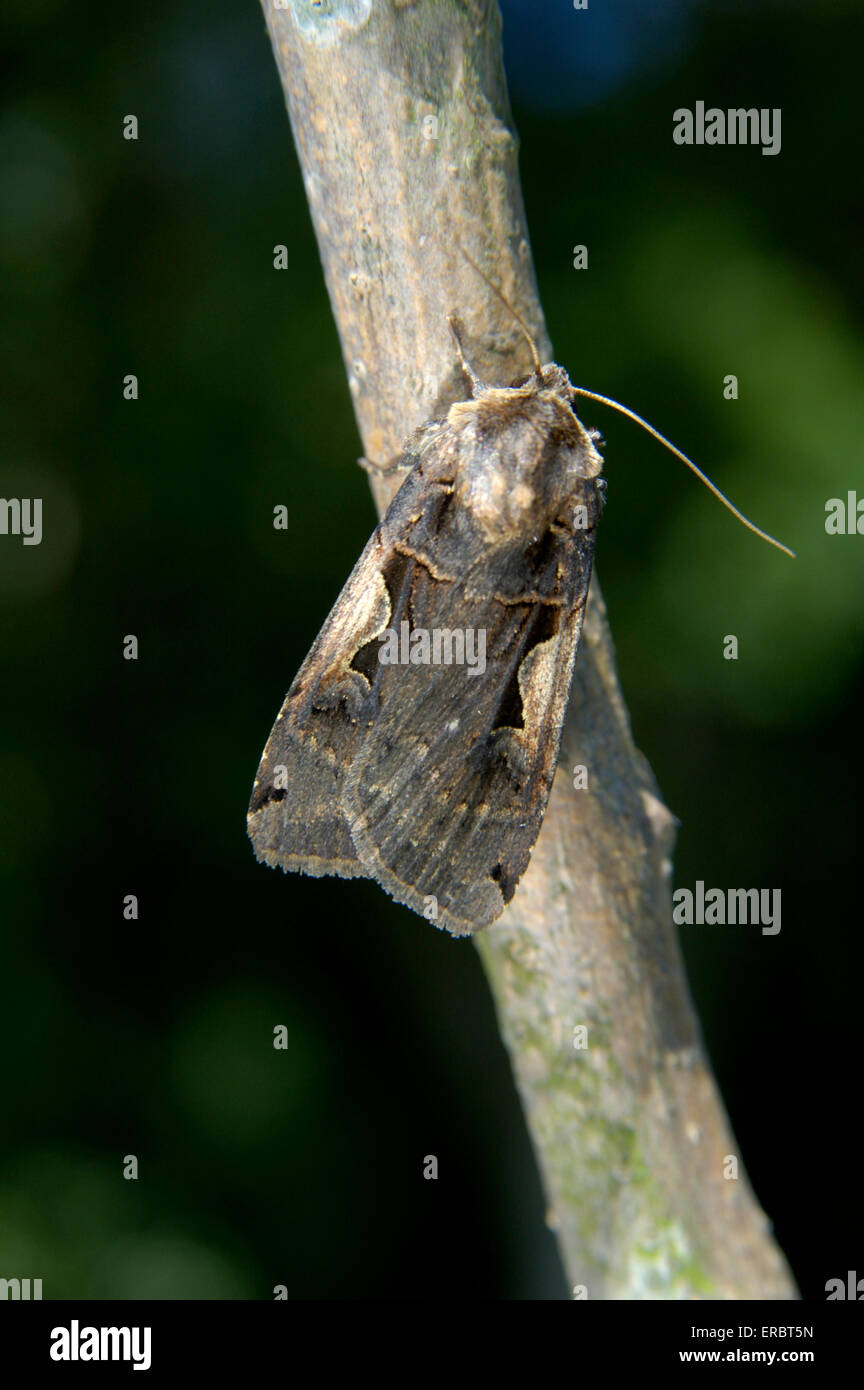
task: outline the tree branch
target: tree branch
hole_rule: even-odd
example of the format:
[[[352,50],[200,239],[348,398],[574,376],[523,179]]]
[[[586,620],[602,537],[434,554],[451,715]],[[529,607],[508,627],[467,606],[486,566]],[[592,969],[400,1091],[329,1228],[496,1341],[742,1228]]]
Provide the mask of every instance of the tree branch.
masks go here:
[[[645,761],[634,747],[617,679],[605,612],[595,576],[552,799],[529,869],[505,915],[477,939],[520,1090],[569,1278],[594,1298],[794,1298],[797,1291],[742,1170],[730,1180],[723,1164],[737,1152],[702,1046],[671,921],[670,881],[673,825]],[[457,249],[460,242],[530,325],[544,360],[552,358],[533,273],[500,49],[500,19],[494,0],[327,0],[262,0],[284,90],[366,455],[379,463],[395,456],[409,431],[465,395],[444,316],[457,311],[466,326],[473,361],[484,379],[505,384],[529,368],[525,342],[508,311]],[[576,763],[587,767],[590,790],[573,790],[570,771]],[[379,510],[390,498],[393,484],[374,482]],[[574,1048],[575,1026],[587,1025],[587,1049]]]

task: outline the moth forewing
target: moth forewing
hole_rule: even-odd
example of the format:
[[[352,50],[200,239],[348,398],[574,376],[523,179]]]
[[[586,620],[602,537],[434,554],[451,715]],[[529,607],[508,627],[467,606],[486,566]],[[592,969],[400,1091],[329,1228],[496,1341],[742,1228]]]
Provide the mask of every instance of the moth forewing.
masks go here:
[[[551,365],[509,388],[486,387],[473,378],[473,396],[412,436],[402,456],[411,470],[366,548],[287,696],[262,758],[250,805],[249,830],[258,859],[288,870],[373,877],[391,896],[459,936],[492,923],[510,899],[527,865],[548,801],[591,572],[599,499],[597,483],[602,461],[572,410],[569,379],[560,367]],[[484,669],[435,655],[435,634],[483,633]],[[412,636],[395,661],[383,661],[383,635],[396,651],[398,632]]]
[[[258,768],[247,815],[247,828],[258,860],[272,866],[313,875],[368,876],[354,849],[341,808],[341,789],[345,773],[371,719],[373,705],[370,679],[353,665],[356,655],[390,625],[393,602],[383,574],[392,549],[387,540],[386,518],[373,533],[290,688],[269,737]],[[425,491],[419,474],[412,471],[401,490],[399,512],[412,510],[416,493]]]

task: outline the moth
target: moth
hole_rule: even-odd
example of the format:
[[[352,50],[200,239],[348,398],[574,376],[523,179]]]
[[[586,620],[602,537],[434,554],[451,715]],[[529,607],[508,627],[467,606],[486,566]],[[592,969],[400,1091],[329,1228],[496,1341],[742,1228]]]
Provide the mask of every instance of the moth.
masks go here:
[[[525,324],[533,362],[533,372],[502,387],[482,382],[465,359],[458,320],[450,319],[460,366],[469,389],[467,397],[411,434],[397,461],[406,478],[361,555],[285,698],[261,759],[248,808],[248,831],[258,861],[305,874],[372,878],[396,900],[458,937],[474,933],[497,920],[525,872],[547,807],[590,583],[596,534],[605,494],[597,432],[585,428],[574,410],[578,394],[613,405],[658,434],[623,406],[573,386],[565,370],[554,362],[542,366]],[[656,435],[704,479],[691,461]]]

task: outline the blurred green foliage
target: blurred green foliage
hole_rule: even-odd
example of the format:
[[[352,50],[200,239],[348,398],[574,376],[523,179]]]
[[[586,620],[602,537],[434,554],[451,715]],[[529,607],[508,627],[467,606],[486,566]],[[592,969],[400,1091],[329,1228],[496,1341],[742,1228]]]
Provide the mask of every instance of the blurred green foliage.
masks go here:
[[[59,0],[15,1],[3,19],[8,81],[0,129],[0,263],[4,287],[1,495],[43,497],[46,535],[39,548],[0,538],[0,881],[5,1039],[0,1160],[0,1277],[42,1277],[46,1297],[268,1298],[279,1283],[294,1297],[566,1297],[510,1073],[473,947],[438,934],[366,884],[284,878],[254,865],[243,824],[257,758],[277,706],[374,522],[344,375],[266,32],[255,3],[82,12]],[[596,32],[588,15],[559,14],[542,43],[532,5],[505,5],[524,186],[541,290],[557,354],[575,381],[629,403],[683,448],[760,524],[798,550],[794,563],[757,542],[646,435],[598,406],[582,416],[604,430],[609,495],[598,559],[635,733],[681,823],[676,882],[782,888],[784,930],[774,939],[747,928],[683,929],[694,993],[746,1162],[806,1294],[860,1259],[860,1199],[846,1147],[861,961],[857,864],[864,538],[825,535],[825,500],[864,487],[858,70],[864,27],[859,6],[690,5],[687,24],[627,49],[637,7],[624,5]],[[696,102],[783,107],[783,153],[771,159],[750,148],[684,149],[671,142],[671,111]],[[557,81],[549,110],[548,52],[577,53],[584,31],[593,64]],[[289,246],[289,273],[273,273],[274,243]],[[140,660],[120,659],[124,634],[139,635]],[[590,270],[572,270],[573,244],[589,245]],[[439,1182],[421,1180],[424,1154],[439,1156]],[[722,661],[724,634],[739,635],[739,661]],[[138,374],[140,400],[123,401],[121,379]],[[127,112],[141,121],[136,144],[120,138]],[[124,1155],[139,1156],[139,1181],[122,1181]],[[289,506],[287,534],[270,525],[277,502]],[[127,893],[140,895],[140,920],[122,919]],[[722,399],[726,373],[739,375],[740,399]],[[288,1051],[271,1047],[276,1025],[288,1028]]]

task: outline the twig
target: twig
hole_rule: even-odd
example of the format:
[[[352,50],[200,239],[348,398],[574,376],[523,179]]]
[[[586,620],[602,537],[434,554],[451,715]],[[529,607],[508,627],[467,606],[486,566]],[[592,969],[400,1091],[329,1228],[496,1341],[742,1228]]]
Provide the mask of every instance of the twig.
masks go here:
[[[617,681],[603,603],[595,577],[551,804],[529,869],[505,917],[478,938],[545,1182],[549,1208],[570,1280],[593,1298],[795,1298],[795,1287],[742,1170],[731,1179],[726,1157],[738,1152],[703,1051],[672,926],[669,886],[673,821],[633,740]],[[500,51],[500,18],[493,0],[283,0],[262,2],[287,102],[366,455],[380,464],[394,457],[409,432],[463,393],[445,317],[455,311],[465,323],[473,360],[484,379],[504,384],[527,369],[525,341],[514,319],[458,249],[461,244],[526,320],[545,360],[552,358],[533,273]],[[573,790],[570,770],[578,763],[588,768],[589,790]],[[374,477],[379,509],[393,492],[387,479]],[[588,1047],[575,1048],[574,1028],[586,1026]]]

